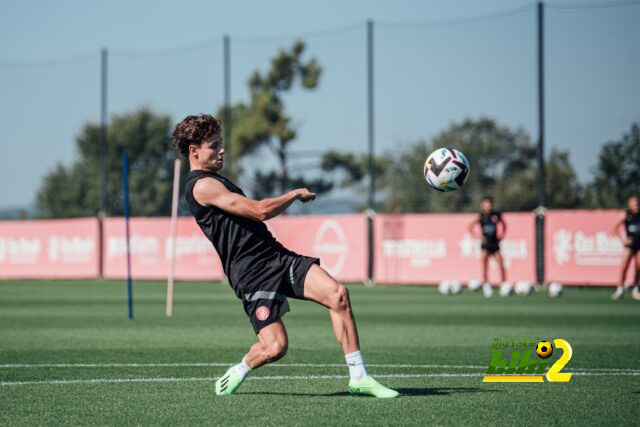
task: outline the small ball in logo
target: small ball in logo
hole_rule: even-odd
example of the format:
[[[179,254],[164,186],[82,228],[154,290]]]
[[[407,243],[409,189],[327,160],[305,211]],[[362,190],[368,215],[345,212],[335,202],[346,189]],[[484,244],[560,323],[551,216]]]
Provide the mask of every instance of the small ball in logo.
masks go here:
[[[264,306],[261,306],[256,309],[256,318],[261,321],[265,321],[269,317],[270,313],[270,311],[268,307]]]
[[[536,346],[536,352],[539,357],[543,359],[547,359],[548,358],[552,355],[553,351],[553,347],[551,343],[547,341],[540,341]]]

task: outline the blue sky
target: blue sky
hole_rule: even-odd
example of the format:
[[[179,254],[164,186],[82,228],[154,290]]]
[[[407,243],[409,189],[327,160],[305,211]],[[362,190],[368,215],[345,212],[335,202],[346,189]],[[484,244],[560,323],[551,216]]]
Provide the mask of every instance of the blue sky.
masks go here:
[[[379,153],[419,139],[432,137],[458,119],[488,115],[511,127],[523,127],[536,139],[535,9],[533,1],[510,0],[366,1],[174,1],[3,1],[0,17],[0,139],[4,152],[0,160],[0,208],[32,205],[41,177],[58,163],[69,164],[75,157],[74,140],[84,122],[99,120],[99,49],[106,46],[110,51],[109,114],[128,112],[145,104],[177,120],[190,113],[215,111],[222,102],[222,34],[230,34],[232,46],[232,95],[235,102],[246,98],[245,82],[252,69],[264,69],[278,48],[289,46],[298,34],[307,42],[309,56],[316,56],[325,69],[319,89],[311,93],[297,90],[287,96],[287,105],[300,132],[293,150],[322,150],[329,148],[364,151],[366,147],[366,91],[365,20],[371,18],[376,22],[376,142]],[[589,2],[569,1],[547,4],[547,145],[571,151],[571,159],[582,181],[588,180],[600,146],[608,140],[619,138],[633,120],[640,120],[640,24],[640,5],[610,8],[566,8],[561,5],[583,5]],[[459,22],[454,19],[510,11],[487,19]],[[248,162],[249,166],[269,163],[272,159],[256,158]],[[308,168],[302,158],[293,168]],[[425,25],[412,25],[406,21],[430,21]],[[58,58],[71,58],[60,62],[40,61]]]

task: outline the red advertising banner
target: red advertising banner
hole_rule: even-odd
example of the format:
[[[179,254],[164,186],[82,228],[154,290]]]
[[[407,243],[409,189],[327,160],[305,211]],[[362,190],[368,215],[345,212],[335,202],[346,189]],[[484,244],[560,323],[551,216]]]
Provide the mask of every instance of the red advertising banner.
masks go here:
[[[0,221],[0,278],[4,279],[15,278],[25,279],[30,278],[94,278],[98,276],[99,262],[98,250],[99,246],[99,221],[94,218],[27,221]]]
[[[291,216],[279,217],[269,221],[267,225],[278,241],[286,247],[303,255],[320,257],[322,266],[339,280],[348,281],[362,281],[366,279],[367,259],[367,246],[366,217],[361,215],[317,216]],[[130,245],[132,264],[132,276],[137,279],[163,279],[167,277],[171,240],[169,236],[170,218],[131,218],[130,223]],[[220,261],[213,247],[192,218],[178,218],[176,242],[176,278],[182,280],[221,280],[224,276]],[[107,218],[104,222],[104,275],[108,278],[126,278],[126,249],[124,218]]]
[[[132,278],[137,279],[167,279],[171,245],[170,228],[170,218],[130,218],[130,247],[132,266]],[[223,270],[218,256],[211,243],[204,235],[191,217],[178,218],[176,233],[175,268],[175,278],[181,280],[220,280],[224,278]],[[123,218],[105,218],[103,225],[104,236],[103,245],[103,268],[105,278],[126,278],[126,252],[125,223]]]
[[[376,282],[390,284],[433,284],[445,279],[464,281],[482,278],[480,238],[477,234],[473,236],[468,233],[468,226],[478,216],[473,214],[417,214],[395,215],[378,214],[374,221],[374,278]],[[501,244],[501,249],[507,271],[507,279],[513,281],[522,280],[535,281],[535,220],[531,213],[507,213],[502,215],[507,227],[506,235]],[[499,281],[497,265],[490,260],[490,279],[494,284]]]
[[[339,281],[350,282],[363,282],[367,277],[367,220],[365,215],[357,214],[353,215],[299,216],[285,216],[274,218],[266,223],[277,240],[289,249],[303,255],[316,257],[320,258],[322,267]]]
[[[545,256],[546,270],[545,277],[547,281],[557,281],[568,284],[587,285],[611,285],[616,284],[620,273],[620,268],[624,247],[623,243],[613,230],[616,223],[622,218],[623,212],[614,210],[594,210],[590,211],[566,210],[564,211],[548,211],[545,220]],[[634,269],[632,265],[628,272],[627,281],[631,283]]]

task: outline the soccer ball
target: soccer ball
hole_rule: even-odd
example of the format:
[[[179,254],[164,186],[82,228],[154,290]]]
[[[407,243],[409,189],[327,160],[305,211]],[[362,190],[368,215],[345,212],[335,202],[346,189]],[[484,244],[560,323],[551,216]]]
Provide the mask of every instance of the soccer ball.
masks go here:
[[[427,182],[431,187],[438,191],[444,192],[453,191],[461,188],[468,177],[470,170],[469,162],[463,153],[455,149],[449,148],[440,148],[431,153],[426,160],[424,166],[424,175]]]
[[[532,288],[531,283],[527,281],[521,280],[523,281],[518,281],[515,285],[514,290],[517,295],[524,296],[528,295],[531,292]]]
[[[549,296],[553,298],[558,297],[563,293],[563,287],[561,283],[557,282],[553,282],[549,284],[548,288],[548,292]]]
[[[450,281],[448,280],[444,280],[440,282],[438,286],[438,290],[440,294],[446,295],[450,293]]]
[[[477,279],[473,279],[468,282],[467,287],[470,291],[474,292],[481,288],[482,286],[482,281]]]
[[[462,283],[456,280],[453,280],[449,282],[449,291],[451,295],[459,294],[462,290]]]
[[[553,347],[550,342],[546,341],[540,341],[536,346],[536,352],[539,357],[543,359],[547,359],[548,358],[552,355],[553,351]]]
[[[499,288],[499,292],[500,296],[505,297],[509,296],[511,293],[513,289],[513,285],[510,281],[506,281],[501,284]]]

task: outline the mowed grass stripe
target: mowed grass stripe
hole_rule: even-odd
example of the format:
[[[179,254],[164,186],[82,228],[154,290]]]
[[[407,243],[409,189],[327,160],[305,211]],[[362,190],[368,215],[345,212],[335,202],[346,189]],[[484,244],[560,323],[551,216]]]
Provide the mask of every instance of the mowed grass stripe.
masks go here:
[[[215,381],[220,377],[170,377],[164,378],[152,377],[150,378],[108,378],[86,379],[53,380],[31,381],[16,381],[0,382],[0,386],[43,385],[62,385],[85,384],[118,383],[134,383],[157,382],[164,383],[179,382],[202,381]],[[345,375],[279,375],[275,376],[259,376],[247,378],[247,381],[262,380],[327,380],[340,379],[345,380],[349,377]],[[375,376],[378,378],[392,378],[396,379],[409,378],[452,377],[475,377],[482,378],[483,373],[472,373],[437,373],[415,374],[379,374]],[[575,375],[584,376],[640,376],[640,371],[631,371],[627,372],[617,372],[613,373],[601,372],[584,372],[574,373]]]
[[[235,364],[231,362],[187,362],[183,363],[58,363],[49,364],[45,363],[41,364],[0,364],[0,369],[27,369],[50,368],[127,368],[198,367],[227,367]],[[430,369],[484,369],[488,366],[476,365],[421,364],[374,364],[367,364],[367,366],[373,368],[389,368]],[[262,369],[267,368],[292,368],[300,367],[304,368],[309,367],[332,368],[346,368],[345,364],[300,363],[278,363],[264,366]],[[640,373],[640,368],[604,368],[595,367],[591,368],[565,368],[564,371],[569,372],[575,371],[582,372],[636,372]]]

